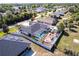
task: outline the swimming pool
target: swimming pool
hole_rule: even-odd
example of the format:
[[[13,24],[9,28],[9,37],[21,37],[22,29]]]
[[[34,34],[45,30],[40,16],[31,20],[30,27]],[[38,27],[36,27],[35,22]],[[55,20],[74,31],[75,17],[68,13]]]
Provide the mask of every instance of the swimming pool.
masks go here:
[[[44,37],[47,33],[45,32],[41,32],[43,33],[39,33],[34,36],[36,37],[32,39],[39,40]]]

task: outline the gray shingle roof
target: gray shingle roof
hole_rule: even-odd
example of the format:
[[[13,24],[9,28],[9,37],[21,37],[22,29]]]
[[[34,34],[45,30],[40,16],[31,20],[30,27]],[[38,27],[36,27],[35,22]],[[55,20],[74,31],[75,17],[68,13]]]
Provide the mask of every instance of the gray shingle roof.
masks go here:
[[[38,7],[38,9],[37,7],[35,11],[38,12],[42,12],[46,11],[46,9],[42,7]]]
[[[58,17],[65,14],[63,13],[65,12],[54,12],[54,16],[55,15]]]
[[[31,26],[25,28],[23,27],[22,26],[21,30],[27,33],[30,33],[32,35],[36,34],[34,33],[42,29],[46,30],[47,26],[47,25],[40,23],[34,23],[36,24],[32,24]],[[42,31],[41,30],[41,32],[42,32]]]
[[[33,33],[40,29],[40,24],[38,23],[31,25],[31,33]]]
[[[18,55],[26,49],[30,44],[30,43],[23,42],[14,40],[13,42],[11,39],[8,40],[4,38],[1,40],[0,41],[0,56],[17,56]]]

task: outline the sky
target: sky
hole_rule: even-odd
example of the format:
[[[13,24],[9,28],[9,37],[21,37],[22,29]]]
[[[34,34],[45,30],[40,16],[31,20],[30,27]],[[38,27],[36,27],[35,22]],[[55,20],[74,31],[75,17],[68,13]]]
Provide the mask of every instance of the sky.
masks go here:
[[[79,0],[0,0],[0,3],[79,3]]]

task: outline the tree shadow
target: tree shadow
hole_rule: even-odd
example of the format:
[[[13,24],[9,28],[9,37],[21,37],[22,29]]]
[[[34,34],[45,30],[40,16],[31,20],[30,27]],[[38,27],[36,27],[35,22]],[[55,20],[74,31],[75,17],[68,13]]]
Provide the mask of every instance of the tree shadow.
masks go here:
[[[69,32],[68,34],[65,30],[63,33],[64,34],[62,35],[69,36]]]
[[[77,33],[78,32],[74,29],[70,29],[71,32],[73,32]]]
[[[51,51],[52,53],[56,50],[54,49],[57,49],[57,47],[63,35],[64,31],[62,33],[54,45],[56,45],[52,47]]]
[[[79,53],[73,50],[68,48],[64,48],[64,51],[65,55],[70,56],[79,56]]]
[[[77,26],[73,25],[72,28],[79,28]]]
[[[23,35],[11,33],[7,33],[14,36],[23,37],[25,37]]]

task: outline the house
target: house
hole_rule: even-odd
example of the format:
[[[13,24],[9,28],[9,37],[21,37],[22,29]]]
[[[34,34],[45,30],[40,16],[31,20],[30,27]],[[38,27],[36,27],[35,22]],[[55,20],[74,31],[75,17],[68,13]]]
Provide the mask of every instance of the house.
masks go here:
[[[20,28],[20,32],[24,35],[25,35],[25,37],[29,38],[27,39],[38,45],[48,50],[53,50],[54,45],[58,39],[60,35],[59,34],[61,33],[58,33],[58,28],[56,27],[50,27],[52,26],[44,23],[39,23],[41,22],[37,23],[39,22],[36,23],[32,23],[29,27],[23,26]],[[46,39],[49,40],[50,38],[51,42],[50,43],[46,42],[43,42],[42,44],[41,40],[43,37],[43,41],[46,40]],[[49,37],[49,35],[46,37],[45,35],[49,34],[47,33],[52,33],[52,36]],[[49,39],[47,39],[47,38],[48,38]]]
[[[20,13],[20,10],[18,6],[13,6],[12,9],[13,9],[13,13]]]
[[[32,34],[30,35],[35,35],[39,33],[42,33],[44,30],[45,32],[48,27],[48,25],[41,23],[36,22],[38,23],[33,23],[28,27],[23,26],[20,28],[20,32],[21,30],[23,34],[24,33],[27,35]]]
[[[56,18],[55,20],[55,18],[51,16],[51,17],[46,18],[42,19],[38,19],[38,21],[42,22],[49,25],[56,24],[57,20]]]
[[[66,8],[64,7],[60,7],[62,8],[58,8],[57,7],[56,12],[58,11],[61,11],[66,12]]]
[[[42,12],[46,11],[46,9],[42,7],[39,7],[34,10],[37,12]]]
[[[54,11],[54,16],[57,16],[55,17],[60,18],[60,16],[64,16],[64,15],[67,11],[67,9],[65,7],[61,6],[57,6],[56,9],[55,13]]]
[[[55,6],[52,8],[57,9],[62,8],[62,6]]]
[[[7,35],[0,40],[0,56],[20,56],[27,51],[29,52],[30,44],[31,44],[29,41],[27,41],[23,38],[22,37],[14,36],[13,35]],[[29,53],[26,53],[25,55]],[[25,41],[24,40],[25,40]]]
[[[54,18],[58,18],[57,19],[61,18],[61,16],[64,16],[64,12],[62,11],[58,11],[60,12],[54,12]]]

